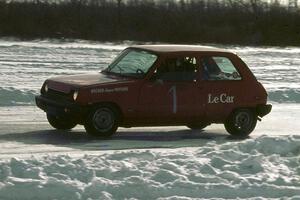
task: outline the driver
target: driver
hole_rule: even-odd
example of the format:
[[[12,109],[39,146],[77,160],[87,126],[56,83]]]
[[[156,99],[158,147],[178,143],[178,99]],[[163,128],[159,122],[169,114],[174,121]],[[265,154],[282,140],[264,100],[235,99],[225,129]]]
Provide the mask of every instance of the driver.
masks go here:
[[[221,73],[222,72],[218,66],[215,62],[211,57],[206,57],[202,59],[203,71],[203,79],[205,80],[209,80],[218,79],[218,77]]]

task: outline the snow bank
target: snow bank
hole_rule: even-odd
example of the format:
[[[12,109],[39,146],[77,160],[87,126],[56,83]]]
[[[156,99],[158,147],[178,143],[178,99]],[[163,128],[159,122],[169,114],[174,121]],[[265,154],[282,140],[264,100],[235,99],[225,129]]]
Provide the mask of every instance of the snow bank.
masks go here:
[[[280,103],[300,103],[300,91],[299,89],[283,88],[285,89],[277,90],[268,90],[268,97],[270,101]]]
[[[295,136],[283,137],[273,137],[263,136],[258,138],[241,141],[210,141],[201,147],[191,148],[165,149],[137,150],[130,150],[101,152],[91,155],[78,156],[70,155],[35,157],[28,159],[21,159],[15,158],[0,161],[0,199],[64,199],[68,200],[91,199],[188,199],[195,198],[244,199],[253,198],[257,199],[273,198],[300,199],[300,138]]]
[[[14,88],[10,88],[12,87],[6,88],[0,87],[0,97],[1,95],[0,102],[0,106],[6,107],[11,106],[30,105],[34,105],[34,96],[38,94],[37,91],[31,90],[21,90]]]

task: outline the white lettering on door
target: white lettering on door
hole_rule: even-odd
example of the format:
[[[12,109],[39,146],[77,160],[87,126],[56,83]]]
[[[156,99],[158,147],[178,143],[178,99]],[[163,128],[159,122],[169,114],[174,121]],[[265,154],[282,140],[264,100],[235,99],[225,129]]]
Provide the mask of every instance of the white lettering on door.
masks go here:
[[[223,93],[218,96],[213,96],[212,94],[208,94],[208,103],[211,104],[224,103],[222,104],[230,103],[234,103],[234,96],[230,96],[225,93]]]

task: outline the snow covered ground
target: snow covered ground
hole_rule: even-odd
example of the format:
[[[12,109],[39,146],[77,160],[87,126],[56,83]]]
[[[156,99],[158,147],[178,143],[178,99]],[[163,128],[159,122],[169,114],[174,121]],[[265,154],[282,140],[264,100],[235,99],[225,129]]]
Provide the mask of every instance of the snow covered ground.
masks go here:
[[[256,199],[271,198],[300,199],[299,155],[300,151],[300,138],[295,136],[285,137],[273,137],[263,136],[258,138],[241,141],[199,141],[199,147],[195,148],[163,149],[139,149],[116,151],[100,152],[96,154],[83,153],[84,155],[74,157],[68,154],[46,156],[39,158],[34,156],[26,159],[12,158],[8,161],[4,161],[0,163],[1,174],[0,178],[1,182],[0,199],[113,199],[187,199],[191,198],[246,199],[251,198]]]
[[[127,43],[117,45],[79,41],[35,41],[27,42],[0,40],[0,199],[22,200],[49,199],[91,199],[199,199],[300,199],[300,67],[299,48],[275,48],[225,47],[239,53],[246,61],[259,79],[267,88],[274,107],[272,113],[263,119],[249,138],[242,140],[233,139],[225,131],[222,125],[213,125],[202,131],[192,131],[184,127],[166,127],[119,129],[116,136],[108,140],[98,140],[87,136],[82,126],[78,126],[72,132],[64,132],[53,130],[46,121],[45,114],[34,106],[33,96],[37,93],[44,79],[61,74],[71,74],[95,71],[105,66]]]
[[[147,199],[190,199],[194,198],[211,199],[268,199],[273,198],[300,199],[300,107],[296,104],[275,104],[273,112],[260,123],[250,138],[243,140],[234,140],[225,131],[222,125],[213,125],[202,131],[191,131],[184,127],[167,127],[120,129],[115,137],[109,140],[98,140],[88,137],[81,126],[70,132],[55,131],[47,124],[44,113],[40,112],[34,107],[21,107],[1,108],[0,141],[0,199]]]

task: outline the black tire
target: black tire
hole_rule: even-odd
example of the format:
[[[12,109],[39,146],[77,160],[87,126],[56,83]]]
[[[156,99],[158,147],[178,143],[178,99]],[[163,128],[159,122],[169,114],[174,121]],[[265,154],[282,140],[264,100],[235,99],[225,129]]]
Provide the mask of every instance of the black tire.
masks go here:
[[[249,109],[239,109],[235,111],[234,111],[227,120],[224,124],[226,131],[233,136],[238,137],[246,137],[253,131],[256,126],[257,122],[257,117],[254,113],[254,112]]]
[[[208,124],[191,124],[186,126],[192,130],[202,130],[208,126]]]
[[[50,114],[47,113],[47,118],[50,125],[56,129],[61,130],[69,130],[75,127],[78,124],[75,121],[68,117],[61,117]]]
[[[113,107],[104,105],[105,106],[100,106],[92,110],[88,116],[86,121],[84,125],[86,132],[90,135],[98,137],[102,137],[104,138],[112,136],[116,131],[118,127],[118,115],[116,111]]]

